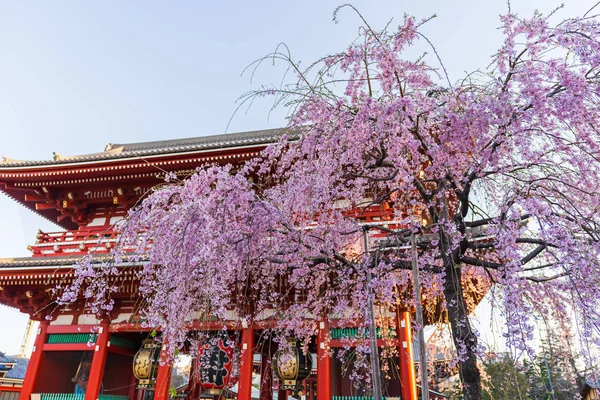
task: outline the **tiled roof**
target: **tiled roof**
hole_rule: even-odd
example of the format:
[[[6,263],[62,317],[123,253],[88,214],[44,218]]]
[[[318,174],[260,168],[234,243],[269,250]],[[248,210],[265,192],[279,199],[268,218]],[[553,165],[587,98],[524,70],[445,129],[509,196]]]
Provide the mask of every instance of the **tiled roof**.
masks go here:
[[[66,257],[32,257],[10,258],[0,258],[0,269],[4,268],[27,267],[63,266],[70,266],[80,260],[82,256],[70,256]]]
[[[171,140],[132,143],[124,144],[110,144],[106,147],[106,151],[110,151],[114,149],[123,148],[123,152],[165,151],[197,150],[198,149],[235,147],[258,144],[264,144],[271,143],[278,140],[282,135],[285,129],[274,129],[264,130],[227,134]]]
[[[55,256],[33,257],[9,258],[0,258],[0,269],[19,268],[27,267],[31,268],[42,267],[59,267],[64,266],[71,267],[83,258],[81,255],[75,255],[73,256]],[[146,260],[147,256],[136,256],[132,254],[122,256],[119,266],[138,265]],[[110,256],[102,255],[96,255],[92,261],[99,264],[106,260],[110,260]]]
[[[4,157],[3,161],[0,161],[0,168],[7,167],[13,167],[36,166],[98,161],[128,158],[134,157],[198,151],[216,149],[222,149],[269,144],[278,141],[287,130],[281,128],[264,130],[190,138],[172,140],[119,144],[108,144],[104,152],[84,155],[70,156],[62,156],[55,153],[53,160],[31,161],[15,160]]]
[[[4,353],[0,352],[0,364],[11,363],[17,363],[15,362],[17,361],[12,358],[5,355]]]
[[[21,357],[14,356],[10,356],[16,363],[12,369],[7,372],[5,378],[14,379],[24,379],[27,370],[29,359]]]

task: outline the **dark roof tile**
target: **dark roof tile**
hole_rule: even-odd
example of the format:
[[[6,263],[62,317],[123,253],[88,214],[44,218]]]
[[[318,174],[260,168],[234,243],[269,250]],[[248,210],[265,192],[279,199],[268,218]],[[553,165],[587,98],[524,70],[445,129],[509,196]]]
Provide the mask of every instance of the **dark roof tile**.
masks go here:
[[[63,257],[31,257],[9,258],[0,258],[0,269],[5,268],[25,267],[60,266],[67,266],[72,265],[82,258],[81,256],[71,256],[67,257],[61,256]]]
[[[27,368],[30,359],[16,356],[11,356],[16,362],[15,366],[11,370],[7,371],[6,378],[15,379],[24,379]]]
[[[107,145],[104,152],[91,154],[65,157],[56,155],[54,160],[31,161],[14,160],[6,158],[0,164],[0,168],[7,167],[16,167],[49,165],[121,159],[133,157],[165,154],[240,147],[254,145],[267,145],[278,141],[285,132],[285,128],[274,129],[208,136],[171,140]]]
[[[5,363],[15,363],[16,361],[11,357],[7,356],[2,352],[0,352],[0,363],[4,364]]]

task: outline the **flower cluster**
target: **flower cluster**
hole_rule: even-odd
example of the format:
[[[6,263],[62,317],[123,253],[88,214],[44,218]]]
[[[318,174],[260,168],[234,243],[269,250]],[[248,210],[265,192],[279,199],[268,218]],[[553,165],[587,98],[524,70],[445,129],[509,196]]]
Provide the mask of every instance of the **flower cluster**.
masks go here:
[[[479,346],[468,315],[493,282],[498,285],[502,309],[508,322],[505,334],[512,349],[532,352],[536,315],[557,320],[568,332],[570,315],[575,316],[577,340],[600,345],[600,194],[600,111],[600,20],[594,16],[570,19],[554,25],[540,13],[526,20],[509,13],[501,18],[505,40],[488,72],[472,74],[455,84],[439,85],[436,66],[406,56],[406,49],[422,44],[421,23],[407,16],[396,31],[375,31],[365,23],[360,38],[347,49],[302,69],[286,54],[277,52],[268,58],[289,61],[298,78],[278,88],[265,88],[248,96],[276,96],[276,103],[293,106],[289,135],[264,151],[262,157],[234,171],[230,166],[204,166],[188,180],[163,186],[132,211],[124,227],[118,252],[131,251],[148,256],[140,275],[145,323],[163,330],[173,348],[185,341],[189,322],[195,319],[277,319],[282,337],[290,335],[306,339],[317,332],[314,320],[326,315],[353,322],[366,320],[370,291],[382,314],[394,306],[413,307],[417,301],[412,294],[409,235],[416,235],[425,309],[441,321],[449,321],[466,393],[476,399],[480,376],[475,362]],[[374,205],[393,210],[393,225],[364,226],[352,211]],[[106,300],[107,287],[96,283],[71,289],[64,297],[72,300],[81,288],[95,305]],[[387,242],[371,240],[371,249],[364,249],[362,237],[364,231],[387,235]],[[99,272],[85,265],[78,273],[82,281]],[[366,270],[372,272],[371,290],[367,287]],[[358,348],[368,354],[368,345]]]

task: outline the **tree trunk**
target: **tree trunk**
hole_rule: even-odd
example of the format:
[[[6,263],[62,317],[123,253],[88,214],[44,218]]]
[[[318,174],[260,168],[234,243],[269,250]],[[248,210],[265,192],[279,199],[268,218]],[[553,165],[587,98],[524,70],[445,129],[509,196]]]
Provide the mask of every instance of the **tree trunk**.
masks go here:
[[[450,258],[445,264],[445,270],[446,274],[445,278],[444,293],[448,311],[448,318],[450,322],[453,340],[460,361],[458,365],[460,377],[463,387],[464,400],[482,400],[481,380],[480,373],[477,367],[477,363],[475,351],[477,346],[477,338],[471,329],[469,318],[461,284],[461,268],[456,266]]]
[[[460,378],[463,388],[463,395],[465,400],[482,400],[481,378],[477,363],[476,353],[477,339],[471,328],[462,286],[460,265],[458,261],[458,255],[460,248],[451,249],[451,239],[446,232],[442,223],[439,232],[439,248],[445,271],[444,293],[453,340],[459,361],[458,365]],[[438,188],[444,195],[439,203],[439,214],[435,215],[437,210],[432,210],[437,222],[444,221],[444,222],[453,221],[450,215],[447,199],[449,195],[445,193],[446,181],[439,181]]]

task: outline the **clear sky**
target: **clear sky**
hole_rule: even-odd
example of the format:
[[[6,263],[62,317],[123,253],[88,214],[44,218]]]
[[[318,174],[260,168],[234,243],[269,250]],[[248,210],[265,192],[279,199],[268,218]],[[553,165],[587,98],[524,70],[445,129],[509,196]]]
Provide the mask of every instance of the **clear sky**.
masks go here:
[[[307,64],[318,57],[341,50],[356,37],[359,19],[348,10],[343,11],[337,24],[332,22],[332,11],[342,2],[328,0],[286,1],[119,1],[0,1],[0,155],[16,159],[50,159],[53,152],[70,155],[102,151],[106,144],[178,138],[223,133],[236,106],[235,100],[245,92],[264,84],[279,83],[282,71],[266,64],[251,84],[249,76],[239,76],[249,63],[273,50],[278,43],[287,43],[296,59]],[[439,15],[422,30],[435,45],[454,82],[465,72],[485,67],[501,40],[498,18],[507,8],[505,0],[429,0],[411,1],[361,0],[352,2],[376,29],[393,19],[396,26],[405,13],[421,17]],[[28,256],[27,245],[35,240],[36,229],[55,232],[58,228],[0,194],[0,257]],[[277,112],[268,117],[269,102],[236,115],[227,132],[235,132],[283,126],[286,112]],[[0,350],[11,354],[18,351],[27,319],[14,310],[0,306]],[[513,0],[512,8],[527,16],[536,8],[546,13],[561,3],[555,0]],[[595,0],[568,0],[561,16],[581,15],[594,4]]]

